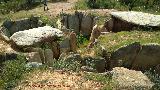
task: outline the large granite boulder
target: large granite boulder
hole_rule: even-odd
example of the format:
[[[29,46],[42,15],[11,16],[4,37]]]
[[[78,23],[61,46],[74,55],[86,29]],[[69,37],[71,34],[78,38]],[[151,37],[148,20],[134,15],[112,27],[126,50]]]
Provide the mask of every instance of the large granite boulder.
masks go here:
[[[160,15],[156,15],[147,13],[140,12],[130,11],[122,11],[124,12],[118,11],[120,12],[111,12],[112,19],[113,23],[112,31],[115,32],[122,31],[127,30],[125,31],[130,31],[133,27],[138,26],[156,27],[160,27]]]
[[[116,90],[151,90],[151,89],[154,84],[154,83],[151,82],[147,76],[140,71],[131,70],[121,67],[116,67],[110,72],[113,74],[112,77],[113,80],[116,84]]]
[[[45,27],[40,27],[27,30],[21,31],[15,33],[10,37],[11,41],[17,45],[17,46],[22,47],[33,46],[39,43],[44,42],[51,42],[55,40],[57,38],[55,37],[60,37],[64,34],[61,33],[63,32],[58,29],[54,28],[53,28],[49,26],[43,26]]]

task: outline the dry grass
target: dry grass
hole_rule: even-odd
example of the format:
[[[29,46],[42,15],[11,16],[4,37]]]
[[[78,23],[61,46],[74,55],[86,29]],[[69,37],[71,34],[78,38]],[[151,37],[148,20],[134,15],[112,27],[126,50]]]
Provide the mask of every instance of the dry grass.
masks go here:
[[[51,70],[42,71],[36,70],[38,71],[35,71],[29,74],[27,78],[28,78],[28,79],[22,82],[20,82],[22,83],[13,90],[21,90],[19,89],[24,90],[99,90],[101,89],[103,85],[101,83],[90,80],[85,80],[87,79],[83,78],[83,73],[79,73],[79,74],[71,72],[61,71],[49,71]]]

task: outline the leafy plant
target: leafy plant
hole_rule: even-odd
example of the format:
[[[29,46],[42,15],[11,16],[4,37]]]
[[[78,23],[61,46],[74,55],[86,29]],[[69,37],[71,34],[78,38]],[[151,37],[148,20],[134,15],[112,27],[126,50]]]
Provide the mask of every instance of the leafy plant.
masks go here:
[[[0,74],[0,87],[1,89],[5,89],[7,90],[12,88],[16,86],[19,80],[21,80],[23,78],[23,74],[27,72],[27,70],[25,66],[25,62],[26,62],[25,58],[22,56],[17,56],[19,57],[15,60],[7,61],[3,63],[4,65],[2,69],[2,72]]]
[[[83,36],[85,35],[80,34],[78,35],[77,36],[77,43],[80,48],[81,43],[82,44],[84,44],[88,42],[89,40],[88,41],[87,37]]]

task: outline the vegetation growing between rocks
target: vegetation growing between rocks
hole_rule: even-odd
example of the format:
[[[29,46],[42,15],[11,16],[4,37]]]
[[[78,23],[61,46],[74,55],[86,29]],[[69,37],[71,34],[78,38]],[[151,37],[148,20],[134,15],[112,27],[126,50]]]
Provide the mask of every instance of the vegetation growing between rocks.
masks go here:
[[[113,90],[114,88],[114,84],[111,78],[111,76],[107,75],[100,74],[96,73],[86,73],[84,77],[88,80],[92,80],[100,82],[105,86],[101,89],[104,90]]]

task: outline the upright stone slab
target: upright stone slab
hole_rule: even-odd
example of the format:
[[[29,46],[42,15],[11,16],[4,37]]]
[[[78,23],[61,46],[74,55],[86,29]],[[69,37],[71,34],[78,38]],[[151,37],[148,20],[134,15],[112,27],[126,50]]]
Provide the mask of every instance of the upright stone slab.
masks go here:
[[[80,25],[78,16],[76,15],[68,15],[68,28],[72,30],[76,33],[78,34],[79,32],[79,25]]]
[[[76,52],[77,46],[76,33],[72,32],[71,31],[70,38],[70,50],[74,52]]]
[[[58,59],[60,55],[60,47],[59,43],[55,42],[52,42],[52,46],[53,58]]]
[[[45,59],[45,63],[50,66],[52,66],[53,62],[53,53],[51,49],[45,49],[44,51]]]
[[[80,30],[82,34],[86,36],[90,36],[90,35],[92,31],[92,29],[94,25],[93,17],[92,17],[88,15],[84,15],[81,22],[81,30]]]

